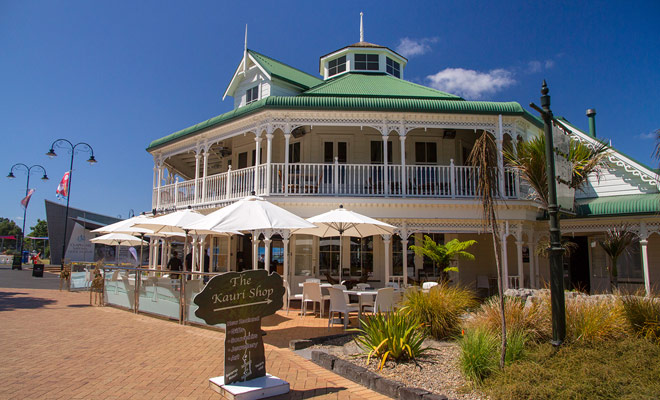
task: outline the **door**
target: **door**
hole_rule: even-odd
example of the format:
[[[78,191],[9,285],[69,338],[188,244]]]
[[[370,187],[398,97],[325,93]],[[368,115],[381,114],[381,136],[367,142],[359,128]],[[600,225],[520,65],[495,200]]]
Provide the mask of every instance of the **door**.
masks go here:
[[[597,245],[593,246],[592,243],[596,243],[600,238],[594,237],[588,239],[591,257],[590,270],[591,274],[590,284],[591,294],[608,292],[610,288],[609,272],[607,269],[607,256],[603,249]]]
[[[577,247],[569,257],[564,257],[567,268],[565,271],[565,275],[568,279],[565,280],[565,289],[570,290],[575,289],[586,293],[590,293],[590,282],[589,255],[589,242],[587,237],[574,237],[569,240],[577,245]]]

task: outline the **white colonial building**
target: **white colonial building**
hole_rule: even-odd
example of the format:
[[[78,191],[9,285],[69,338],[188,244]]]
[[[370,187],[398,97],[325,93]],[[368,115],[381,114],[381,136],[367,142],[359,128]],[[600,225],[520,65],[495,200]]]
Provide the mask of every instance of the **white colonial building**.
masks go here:
[[[476,138],[485,130],[495,137],[500,148],[542,133],[542,123],[517,103],[472,101],[403,80],[407,59],[388,48],[362,41],[320,57],[318,78],[247,48],[223,96],[235,99],[233,110],[151,142],[147,150],[154,157],[153,208],[159,213],[189,207],[207,213],[253,193],[306,218],[340,206],[398,226],[395,235],[364,238],[343,238],[343,276],[359,277],[367,270],[376,287],[390,280],[429,279],[439,274],[430,262],[406,250],[410,244],[420,243],[425,233],[440,241],[476,239],[479,243],[470,249],[476,255],[476,261],[462,261],[453,279],[469,285],[487,286],[495,274],[492,242],[481,221],[482,207],[474,197],[476,182],[466,161]],[[612,149],[608,159],[609,170],[597,180],[591,179],[586,191],[578,194],[578,216],[561,220],[562,233],[578,244],[578,251],[565,261],[566,284],[598,292],[608,289],[607,258],[596,242],[608,228],[624,222],[641,235],[639,251],[621,262],[620,279],[624,284],[641,285],[660,282],[660,218],[658,212],[658,182],[655,172]],[[227,238],[198,238],[196,243],[212,250],[212,263],[215,271],[238,270],[251,266],[251,259],[269,250],[273,268],[280,272],[284,252],[288,252],[291,288],[307,278],[339,275],[339,238],[322,238],[279,232],[263,232],[250,236]],[[499,182],[502,199],[498,206],[503,232],[503,257],[508,286],[540,287],[549,278],[547,260],[535,255],[536,245],[549,229],[536,203],[528,198],[526,187],[500,156]],[[572,138],[593,145],[595,133],[586,134],[564,120],[563,125]],[[152,252],[163,251],[165,242],[152,241]]]

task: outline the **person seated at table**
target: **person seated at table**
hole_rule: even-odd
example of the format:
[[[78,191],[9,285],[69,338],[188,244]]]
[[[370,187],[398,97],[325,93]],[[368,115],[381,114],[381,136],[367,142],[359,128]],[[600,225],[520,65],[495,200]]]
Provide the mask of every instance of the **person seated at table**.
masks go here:
[[[210,258],[208,254],[208,249],[206,249],[204,253],[203,262],[203,272],[207,273],[210,272],[209,265],[210,267]],[[209,275],[205,275],[203,279],[204,283],[207,283],[209,279]]]
[[[178,257],[178,255],[177,251],[173,251],[171,259],[168,261],[167,268],[171,271],[181,271],[182,266],[182,262],[181,261]],[[179,274],[170,274],[170,278],[173,279],[179,279]]]
[[[192,262],[193,256],[192,249],[185,258],[185,270],[188,271],[192,272]],[[188,275],[187,278],[189,280],[191,279],[192,275]]]

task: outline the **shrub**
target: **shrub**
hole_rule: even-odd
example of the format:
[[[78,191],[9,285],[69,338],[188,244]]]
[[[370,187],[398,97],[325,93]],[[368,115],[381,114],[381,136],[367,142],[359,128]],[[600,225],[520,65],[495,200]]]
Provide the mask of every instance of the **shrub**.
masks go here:
[[[493,374],[481,388],[492,400],[507,399],[551,399],[555,400],[584,399],[656,399],[660,390],[660,378],[658,368],[660,364],[660,347],[643,340],[635,338],[626,338],[619,341],[611,341],[606,344],[590,345],[579,343],[566,344],[556,348],[549,343],[545,343],[529,348],[527,359],[509,365],[500,373]]]
[[[507,332],[517,332],[522,335],[527,339],[536,341],[551,337],[550,316],[549,310],[542,304],[532,304],[526,307],[525,303],[522,299],[511,297],[507,297],[505,301],[505,313]],[[483,327],[494,333],[501,333],[501,319],[499,297],[493,297],[488,300],[466,320],[464,325],[467,330],[472,330],[478,327]]]
[[[489,330],[481,327],[476,329],[467,331],[459,340],[460,351],[459,364],[461,371],[466,378],[476,384],[481,384],[489,376],[498,369],[499,363],[498,349],[499,343],[498,336]]]
[[[355,338],[358,345],[368,356],[367,362],[368,364],[372,356],[380,359],[379,369],[382,369],[388,359],[398,362],[414,359],[433,349],[429,347],[424,347],[423,342],[428,337],[421,323],[411,314],[402,310],[398,310],[389,314],[379,313],[368,317],[362,321],[362,328],[352,329],[360,334]]]
[[[575,299],[567,299],[566,304],[566,326],[567,340],[589,343],[593,343],[613,339],[618,339],[626,336],[626,322],[621,305],[617,302],[593,299],[589,300]]]
[[[474,292],[464,287],[456,286],[451,286],[444,282],[440,283],[427,293],[421,291],[408,293],[404,301],[404,307],[414,318],[423,323],[428,334],[438,339],[441,339],[457,335],[460,331],[460,321],[461,317],[468,309],[477,305],[477,301]]]
[[[644,337],[660,344],[660,298],[652,296],[646,298],[641,292],[636,295],[622,296],[621,301],[623,311],[629,326],[633,333],[640,337]]]
[[[505,364],[508,365],[516,361],[524,359],[526,355],[526,347],[528,340],[528,335],[524,332],[517,330],[507,332],[507,343],[505,359]]]

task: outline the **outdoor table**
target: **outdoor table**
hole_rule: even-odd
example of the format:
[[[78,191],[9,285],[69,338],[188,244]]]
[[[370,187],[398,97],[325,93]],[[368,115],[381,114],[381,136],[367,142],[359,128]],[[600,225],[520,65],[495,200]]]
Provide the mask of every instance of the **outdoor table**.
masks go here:
[[[344,290],[343,293],[350,295],[354,295],[358,297],[358,326],[361,326],[362,308],[362,300],[363,296],[371,296],[375,298],[377,294],[377,290]]]
[[[323,289],[324,288],[328,288],[333,287],[333,285],[329,283],[320,283],[320,287]],[[300,282],[298,286],[302,288],[306,282]]]

